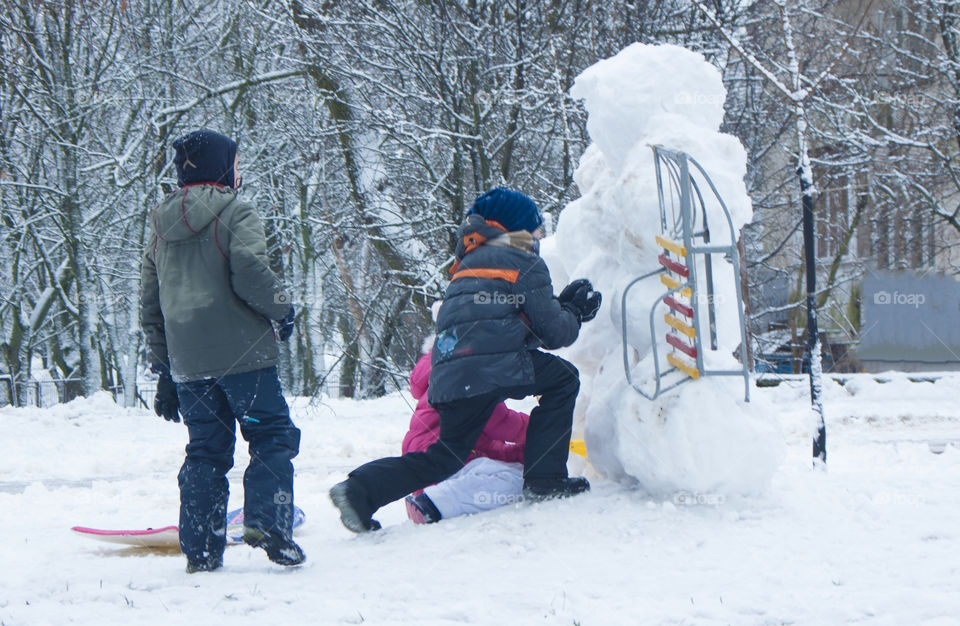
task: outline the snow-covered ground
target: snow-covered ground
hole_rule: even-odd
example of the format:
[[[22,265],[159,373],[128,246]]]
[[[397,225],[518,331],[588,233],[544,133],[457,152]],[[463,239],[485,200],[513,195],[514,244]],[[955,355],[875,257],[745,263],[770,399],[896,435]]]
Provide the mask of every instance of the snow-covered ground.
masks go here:
[[[183,556],[137,553],[73,535],[70,526],[138,527],[176,523],[178,500],[176,477],[186,439],[185,427],[164,422],[148,411],[120,409],[104,396],[47,409],[0,409],[0,529],[0,620],[4,624],[234,624],[238,623],[503,624],[827,624],[857,622],[888,624],[960,624],[960,425],[955,399],[960,375],[915,384],[898,374],[882,385],[867,375],[850,376],[844,386],[828,381],[825,396],[829,433],[829,471],[811,471],[806,381],[799,380],[755,391],[755,402],[767,407],[786,433],[787,455],[763,495],[746,497],[680,493],[666,499],[608,481],[595,480],[592,493],[568,501],[513,505],[490,513],[423,526],[412,525],[396,503],[379,512],[385,531],[357,537],[342,528],[325,492],[359,462],[397,452],[412,409],[401,394],[370,402],[339,401],[313,406],[302,400],[293,401],[295,419],[303,431],[302,451],[296,462],[296,501],[308,515],[299,537],[309,559],[303,567],[286,569],[271,564],[262,552],[242,546],[229,548],[221,572],[187,575]],[[239,505],[245,453],[239,449],[230,504]]]

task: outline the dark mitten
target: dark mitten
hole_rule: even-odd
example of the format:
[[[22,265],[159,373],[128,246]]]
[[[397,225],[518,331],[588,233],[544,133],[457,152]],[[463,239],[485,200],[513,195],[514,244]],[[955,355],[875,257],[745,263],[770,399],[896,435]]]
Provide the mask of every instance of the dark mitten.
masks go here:
[[[581,310],[581,322],[585,322],[593,320],[596,316],[601,305],[602,299],[601,291],[594,291],[586,300]]]
[[[602,298],[600,292],[594,291],[590,282],[582,278],[578,287],[568,302],[562,306],[574,313],[581,323],[594,319],[601,304]]]
[[[558,297],[559,302],[563,305],[569,304],[578,290],[585,286],[589,289],[592,289],[592,285],[588,279],[582,278],[571,282],[562,290]]]
[[[292,305],[286,317],[280,322],[280,326],[278,332],[278,336],[281,341],[287,341],[292,334],[294,329],[295,311],[294,307]]]
[[[166,420],[176,422],[180,421],[178,410],[179,406],[176,385],[172,378],[168,368],[159,368],[160,370],[154,402],[154,410],[157,415],[162,417]]]

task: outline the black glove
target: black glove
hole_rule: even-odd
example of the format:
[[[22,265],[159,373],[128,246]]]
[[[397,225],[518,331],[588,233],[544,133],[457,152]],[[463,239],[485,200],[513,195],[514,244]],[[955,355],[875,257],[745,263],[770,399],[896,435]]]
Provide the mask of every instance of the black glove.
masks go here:
[[[588,279],[583,278],[574,281],[570,283],[563,289],[558,297],[559,302],[563,305],[569,303],[580,288],[584,286],[592,290],[592,285]]]
[[[292,334],[294,329],[295,310],[293,306],[292,306],[284,319],[279,323],[280,325],[278,332],[278,336],[281,341],[287,341]]]
[[[575,315],[580,323],[590,321],[595,318],[603,300],[600,291],[594,291],[591,283],[585,279],[579,279],[566,287],[561,294],[560,299],[566,294],[568,299],[561,301],[563,307]],[[575,285],[576,289],[571,290]]]
[[[153,369],[160,372],[157,384],[157,388],[154,400],[154,410],[157,415],[163,417],[166,421],[179,422],[180,420],[178,411],[179,405],[176,385],[171,376],[169,369],[165,367],[158,367]]]
[[[580,319],[581,323],[591,321],[596,317],[602,302],[602,294],[598,291],[592,291],[583,304],[580,309],[581,315]]]

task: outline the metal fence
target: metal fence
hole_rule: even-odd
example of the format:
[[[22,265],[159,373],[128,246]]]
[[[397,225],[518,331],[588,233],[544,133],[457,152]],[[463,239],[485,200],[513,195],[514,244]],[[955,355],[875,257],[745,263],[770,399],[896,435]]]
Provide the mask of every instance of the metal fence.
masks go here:
[[[0,375],[0,406],[29,406],[45,408],[70,401],[81,395],[79,388],[81,379],[15,381],[8,375]],[[156,390],[156,383],[152,381],[144,381],[136,384],[135,407],[152,408]],[[327,378],[320,391],[336,398],[341,397],[341,392],[338,372],[332,372]],[[123,404],[125,389],[123,385],[106,388],[118,404]]]
[[[43,408],[70,401],[80,396],[79,389],[80,379],[75,379],[14,381],[9,375],[0,375],[0,407],[9,405],[20,406],[31,406]],[[156,391],[155,383],[147,382],[136,385],[136,406],[151,407]],[[106,389],[118,403],[122,403],[125,389],[121,384]]]

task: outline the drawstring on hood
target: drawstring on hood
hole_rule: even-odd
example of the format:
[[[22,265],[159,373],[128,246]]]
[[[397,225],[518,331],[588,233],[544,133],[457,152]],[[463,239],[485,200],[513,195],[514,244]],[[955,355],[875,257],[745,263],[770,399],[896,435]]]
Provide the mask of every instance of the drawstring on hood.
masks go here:
[[[177,241],[189,238],[200,232],[216,219],[226,206],[236,198],[235,193],[225,186],[212,185],[189,185],[169,195],[152,212],[151,218],[158,238],[162,240]]]

